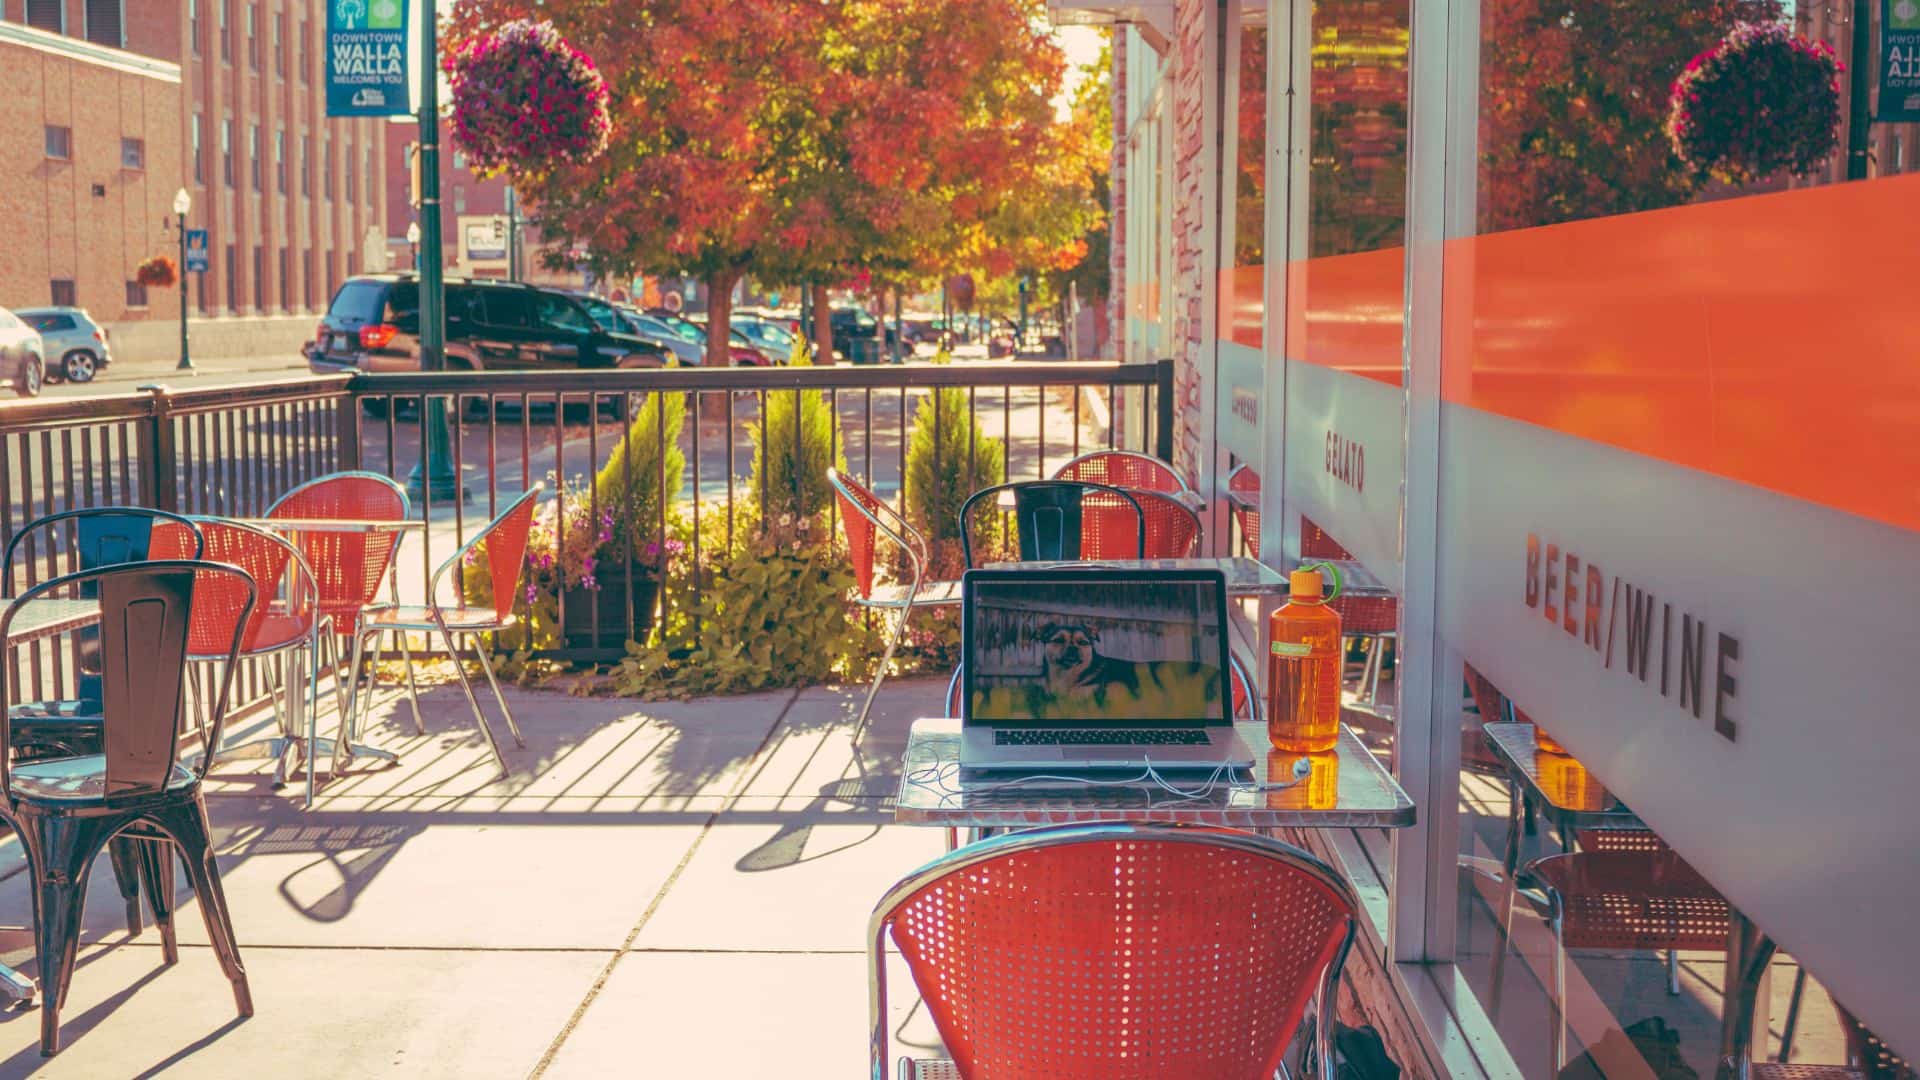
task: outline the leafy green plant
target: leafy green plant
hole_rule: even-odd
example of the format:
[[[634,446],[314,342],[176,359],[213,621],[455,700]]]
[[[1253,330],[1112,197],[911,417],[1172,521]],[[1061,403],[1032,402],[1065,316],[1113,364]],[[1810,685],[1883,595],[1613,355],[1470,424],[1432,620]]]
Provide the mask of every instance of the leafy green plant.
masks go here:
[[[764,537],[719,555],[698,599],[651,644],[629,643],[627,657],[613,670],[609,689],[620,695],[680,697],[741,692],[817,683],[841,676],[852,676],[874,653],[872,631],[851,615],[846,597],[853,584],[851,570],[826,545],[795,539],[780,542]]]
[[[766,504],[759,507],[763,524],[772,525],[810,519],[826,511],[833,494],[825,473],[831,467],[845,469],[844,453],[833,422],[832,410],[822,391],[770,390],[765,397],[764,427],[756,426],[751,431],[753,446],[751,493],[757,501],[764,488]],[[806,350],[797,349],[789,365],[812,366]]]
[[[657,543],[657,531],[663,519],[661,496],[665,492],[667,516],[682,489],[685,462],[680,443],[686,416],[686,396],[678,393],[651,393],[629,399],[633,411],[625,436],[615,444],[607,463],[596,472],[593,485],[599,507],[612,515],[612,544],[633,541],[637,561],[645,562],[647,546]]]

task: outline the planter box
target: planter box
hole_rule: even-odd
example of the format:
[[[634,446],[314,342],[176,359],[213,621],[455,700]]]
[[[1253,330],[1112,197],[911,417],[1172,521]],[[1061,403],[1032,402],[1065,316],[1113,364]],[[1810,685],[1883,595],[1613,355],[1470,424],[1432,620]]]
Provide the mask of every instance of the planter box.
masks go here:
[[[654,625],[659,588],[657,578],[647,568],[635,567],[631,590],[632,602],[630,611],[626,605],[628,591],[625,567],[613,566],[597,574],[598,591],[576,587],[565,589],[561,632],[563,646],[570,649],[594,648],[621,649],[628,640],[644,641]]]

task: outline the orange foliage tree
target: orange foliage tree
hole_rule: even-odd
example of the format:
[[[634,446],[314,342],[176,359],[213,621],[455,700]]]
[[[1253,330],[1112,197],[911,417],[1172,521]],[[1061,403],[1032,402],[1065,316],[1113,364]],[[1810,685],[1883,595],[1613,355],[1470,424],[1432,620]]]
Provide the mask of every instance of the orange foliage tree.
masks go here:
[[[991,266],[1068,246],[1078,233],[1021,217],[1020,205],[1057,181],[1063,147],[1051,110],[1064,65],[1045,28],[1042,0],[729,0],[458,0],[447,20],[451,46],[529,14],[551,21],[570,42],[596,60],[610,88],[613,131],[608,153],[589,163],[547,169],[508,167],[547,236],[585,249],[595,270],[606,275],[690,273],[710,286],[709,325],[727,325],[731,289],[743,274],[824,288],[864,273],[890,284],[919,281],[965,266]],[[725,335],[709,337],[709,363],[726,364]]]

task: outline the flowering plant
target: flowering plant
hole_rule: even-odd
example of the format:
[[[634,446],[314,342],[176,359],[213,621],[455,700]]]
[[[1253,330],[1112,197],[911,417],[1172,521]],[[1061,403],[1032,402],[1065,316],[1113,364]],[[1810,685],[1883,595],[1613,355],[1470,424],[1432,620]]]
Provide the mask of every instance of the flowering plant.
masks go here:
[[[157,255],[138,263],[135,274],[135,281],[144,286],[160,288],[170,288],[177,283],[178,277],[176,265],[172,259],[165,255]]]
[[[1839,77],[1842,68],[1828,44],[1795,37],[1784,23],[1745,23],[1734,28],[1718,44],[1694,57],[1671,86],[1667,132],[1676,155],[1699,172],[1732,185],[1753,182],[1785,169],[1798,176],[1813,171],[1836,149],[1841,112]]]
[[[506,24],[498,32],[473,38],[445,61],[452,97],[452,137],[469,155],[477,172],[499,172],[511,165],[536,168],[589,161],[605,150],[611,131],[608,88],[592,60],[568,43],[549,22],[522,19]]]

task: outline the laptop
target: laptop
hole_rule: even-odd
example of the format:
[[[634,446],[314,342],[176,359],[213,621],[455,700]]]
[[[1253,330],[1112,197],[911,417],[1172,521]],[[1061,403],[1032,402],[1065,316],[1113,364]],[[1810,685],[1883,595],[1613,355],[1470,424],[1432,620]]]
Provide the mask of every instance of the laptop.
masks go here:
[[[1219,571],[1089,568],[970,570],[962,576],[962,741],[960,764],[964,770],[1074,770],[1203,769],[1252,765],[1256,756],[1232,725],[1225,580]]]

